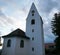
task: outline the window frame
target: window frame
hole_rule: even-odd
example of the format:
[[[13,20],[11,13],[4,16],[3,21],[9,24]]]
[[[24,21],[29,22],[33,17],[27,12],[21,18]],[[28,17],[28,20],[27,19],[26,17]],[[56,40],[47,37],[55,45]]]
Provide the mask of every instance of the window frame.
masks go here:
[[[32,42],[34,39],[34,37],[32,37]]]
[[[32,51],[34,52],[34,47],[32,47]]]
[[[11,40],[10,38],[7,42],[7,47],[11,47]]]
[[[20,43],[20,48],[24,48],[24,40],[21,40]]]
[[[33,11],[32,9],[32,13],[35,13],[34,9]]]
[[[35,19],[32,19],[31,21],[31,25],[34,25],[35,23]]]
[[[32,13],[32,16],[34,16],[34,13]]]
[[[34,32],[34,29],[32,29],[32,32]]]
[[[31,11],[32,15],[33,17],[35,12],[34,10],[33,10]]]

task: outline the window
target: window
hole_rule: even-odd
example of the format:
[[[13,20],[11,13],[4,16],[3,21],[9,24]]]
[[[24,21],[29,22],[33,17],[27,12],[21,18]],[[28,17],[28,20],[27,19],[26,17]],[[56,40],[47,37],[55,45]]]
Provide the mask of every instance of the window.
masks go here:
[[[34,37],[32,37],[32,40],[34,40]]]
[[[20,42],[20,47],[23,48],[24,46],[24,41],[22,39]]]
[[[31,21],[32,26],[34,23],[35,25],[35,20],[33,18]]]
[[[35,11],[33,9],[32,12],[32,16],[34,16]]]
[[[34,32],[34,29],[32,29],[32,32]]]
[[[32,9],[32,13],[35,13],[34,9],[33,11]]]
[[[31,15],[34,16],[34,14]]]
[[[32,51],[34,51],[34,48],[32,46]]]
[[[11,42],[10,38],[7,42],[7,47],[10,47],[11,46]]]

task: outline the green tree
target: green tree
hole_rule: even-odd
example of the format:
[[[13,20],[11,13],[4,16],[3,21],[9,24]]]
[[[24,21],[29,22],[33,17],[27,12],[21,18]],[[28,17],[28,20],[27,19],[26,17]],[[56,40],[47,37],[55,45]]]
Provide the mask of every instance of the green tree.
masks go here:
[[[56,13],[55,12],[54,17],[51,22],[52,32],[55,36],[57,36],[56,40],[55,38],[56,47],[56,51],[58,54],[56,55],[60,54],[60,13]]]

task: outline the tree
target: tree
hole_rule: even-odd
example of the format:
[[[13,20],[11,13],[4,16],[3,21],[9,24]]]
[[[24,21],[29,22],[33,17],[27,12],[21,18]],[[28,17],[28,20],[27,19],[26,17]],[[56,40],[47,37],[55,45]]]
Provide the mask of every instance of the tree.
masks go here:
[[[54,15],[54,17],[51,22],[52,32],[55,36],[57,36],[56,40],[55,38],[56,47],[56,50],[59,54],[60,50],[60,13],[57,14],[56,12]]]
[[[53,20],[51,22],[52,26],[51,24],[52,28],[52,31],[55,35],[59,37],[60,35],[60,12],[59,14],[55,13]]]

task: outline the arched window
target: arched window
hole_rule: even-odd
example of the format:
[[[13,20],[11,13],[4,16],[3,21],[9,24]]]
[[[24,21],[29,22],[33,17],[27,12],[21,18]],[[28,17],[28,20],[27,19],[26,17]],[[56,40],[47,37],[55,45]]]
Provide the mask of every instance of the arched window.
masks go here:
[[[32,32],[34,32],[34,29],[32,29]]]
[[[32,13],[35,13],[34,9],[33,11],[32,9]]]
[[[35,25],[35,20],[33,18],[31,21],[32,26],[34,23]]]
[[[32,12],[32,16],[34,16],[35,11],[33,9]]]
[[[10,47],[11,46],[11,42],[10,38],[7,42],[7,47]]]
[[[34,51],[34,47],[32,47],[32,51]]]
[[[20,47],[23,48],[24,46],[24,41],[22,39],[20,42]]]
[[[32,37],[32,40],[34,40],[34,37]]]

